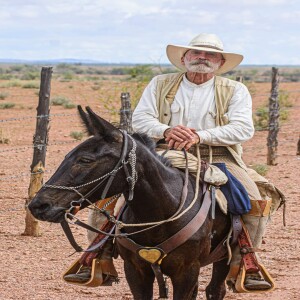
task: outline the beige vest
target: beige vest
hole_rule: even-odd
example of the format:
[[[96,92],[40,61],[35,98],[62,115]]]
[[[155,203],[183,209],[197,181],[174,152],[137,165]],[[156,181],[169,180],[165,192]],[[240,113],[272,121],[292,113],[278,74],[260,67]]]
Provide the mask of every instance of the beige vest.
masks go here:
[[[158,78],[156,90],[156,96],[157,106],[159,114],[159,121],[164,124],[168,125],[171,119],[171,105],[174,100],[177,91],[185,73],[173,73],[169,74],[160,75]],[[233,95],[237,82],[220,76],[215,76],[215,92],[216,114],[216,126],[221,126],[225,125],[229,123],[227,116],[225,115],[228,109],[229,103]],[[228,149],[235,159],[240,166],[246,170],[247,168],[241,158],[242,154],[242,148],[241,144],[235,144],[237,145],[227,146]]]

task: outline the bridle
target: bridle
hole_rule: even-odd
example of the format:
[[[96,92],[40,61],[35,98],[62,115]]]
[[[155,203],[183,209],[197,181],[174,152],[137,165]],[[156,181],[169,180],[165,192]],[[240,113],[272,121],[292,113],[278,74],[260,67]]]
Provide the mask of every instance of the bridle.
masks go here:
[[[126,237],[140,233],[166,223],[174,221],[178,219],[190,209],[196,201],[198,197],[199,184],[200,164],[198,168],[196,183],[196,190],[193,201],[190,204],[185,210],[181,211],[183,207],[187,197],[188,175],[189,177],[188,166],[188,159],[185,151],[184,151],[186,160],[185,179],[179,206],[175,213],[170,217],[161,221],[147,223],[125,224],[107,213],[104,208],[100,209],[86,197],[91,195],[107,180],[106,185],[99,200],[105,199],[106,195],[118,171],[123,168],[126,176],[126,180],[129,186],[129,195],[127,201],[128,204],[133,198],[135,184],[137,180],[136,161],[136,141],[125,131],[121,130],[123,137],[123,145],[120,158],[113,170],[96,179],[81,185],[72,187],[44,184],[42,187],[73,191],[79,195],[80,199],[71,202],[70,208],[65,211],[65,219],[60,223],[70,243],[77,252],[79,252],[83,250],[76,242],[69,226],[69,224],[74,224],[96,233],[115,238],[122,237]],[[119,229],[123,227],[147,227],[143,229],[129,233],[113,233],[113,231],[107,232],[95,228],[83,222],[74,215],[81,209],[83,202],[86,202],[105,215],[108,220],[116,224]],[[84,195],[77,190],[81,188],[94,183],[100,181],[97,185]],[[128,136],[132,142],[132,148],[128,154],[128,159],[126,159],[128,148]],[[131,176],[127,166],[129,163],[131,167]],[[98,246],[96,244],[93,249]],[[87,251],[94,251],[89,249]]]
[[[115,177],[119,170],[124,169],[126,180],[129,186],[129,195],[127,201],[132,201],[134,194],[134,188],[137,180],[136,161],[136,148],[137,146],[135,141],[126,131],[120,130],[123,135],[123,143],[121,155],[113,170],[91,181],[78,186],[68,186],[44,184],[42,188],[49,188],[72,191],[79,195],[81,199],[72,201],[70,207],[65,212],[65,219],[60,223],[68,239],[76,251],[82,251],[82,249],[76,242],[70,229],[69,224],[73,224],[78,225],[92,231],[110,236],[115,237],[115,234],[104,232],[86,224],[79,220],[75,215],[81,208],[83,203],[85,202],[99,210],[97,206],[88,199],[88,197],[98,190],[101,185],[107,180],[106,184],[103,190],[100,200],[105,199]],[[98,182],[93,188],[84,195],[78,191],[81,188],[89,185]],[[116,222],[115,218],[106,213],[105,209],[99,209],[109,220]],[[128,154],[128,159],[126,160],[128,149],[128,136],[132,142],[132,148]],[[128,163],[131,168],[131,175],[128,169]],[[127,234],[121,234],[124,236]]]
[[[129,186],[129,194],[128,201],[131,201],[133,199],[134,191],[134,187],[137,180],[136,163],[136,143],[134,139],[124,131],[121,130],[123,137],[123,145],[121,155],[113,170],[89,182],[76,186],[68,186],[56,185],[44,184],[42,188],[51,188],[72,191],[76,193],[80,196],[80,199],[72,201],[70,208],[66,212],[65,218],[71,217],[74,210],[77,212],[85,201],[90,205],[94,204],[87,198],[90,196],[107,180],[106,186],[103,190],[100,200],[105,199],[108,191],[115,177],[119,170],[123,168],[126,176],[126,180]],[[100,182],[84,195],[77,190],[81,188],[92,184],[98,182]],[[132,148],[128,154],[128,159],[126,160],[127,153],[128,149],[128,136],[132,141]],[[131,176],[129,171],[127,165],[130,164],[132,173]]]

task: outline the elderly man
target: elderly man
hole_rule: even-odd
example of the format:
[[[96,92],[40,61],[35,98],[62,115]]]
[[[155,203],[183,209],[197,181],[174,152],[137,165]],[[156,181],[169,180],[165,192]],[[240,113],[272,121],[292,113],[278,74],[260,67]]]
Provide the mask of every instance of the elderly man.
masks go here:
[[[227,52],[223,51],[223,44],[217,36],[212,34],[200,34],[191,41],[188,46],[168,45],[167,54],[171,63],[183,72],[155,76],[145,90],[133,114],[133,127],[136,132],[144,133],[157,140],[165,140],[169,148],[190,150],[193,145],[200,144],[200,151],[202,159],[209,160],[212,155],[212,162],[224,162],[228,170],[244,185],[251,200],[252,207],[257,209],[242,217],[249,230],[254,248],[260,246],[268,216],[270,205],[266,205],[266,200],[262,200],[256,185],[247,172],[247,168],[241,158],[242,150],[240,143],[247,141],[253,136],[254,131],[252,119],[252,106],[251,97],[247,89],[243,84],[217,75],[228,72],[240,63],[244,59],[242,55]],[[272,286],[257,273],[246,276],[245,287],[250,290],[267,290]],[[84,282],[90,278],[90,268],[85,267],[76,274],[65,275],[65,281]],[[235,282],[240,265],[241,258],[236,248],[231,265],[231,269],[228,278],[228,282]],[[112,270],[112,261],[108,259]],[[105,256],[109,256],[108,251]]]
[[[263,201],[256,185],[247,172],[247,168],[241,158],[242,150],[241,143],[250,139],[254,133],[252,117],[252,101],[248,90],[244,84],[217,75],[230,71],[242,61],[244,56],[223,51],[223,44],[217,36],[212,34],[198,34],[187,46],[167,45],[167,54],[171,63],[183,72],[178,73],[166,74],[154,77],[145,90],[133,114],[133,127],[136,132],[144,133],[157,140],[165,139],[169,148],[189,150],[195,144],[201,144],[200,151],[202,159],[209,160],[208,146],[210,146],[213,162],[224,162],[228,170],[244,185],[251,200],[252,207],[256,208],[258,203],[264,204],[257,206],[262,208],[259,212],[251,210],[243,219],[249,231],[254,247],[260,247],[268,217],[270,203]],[[266,290],[270,288],[270,284],[262,278],[259,272],[246,276],[245,287],[250,290]],[[238,273],[240,262],[240,256],[236,248],[231,264],[231,268],[228,278],[228,282],[234,282]]]

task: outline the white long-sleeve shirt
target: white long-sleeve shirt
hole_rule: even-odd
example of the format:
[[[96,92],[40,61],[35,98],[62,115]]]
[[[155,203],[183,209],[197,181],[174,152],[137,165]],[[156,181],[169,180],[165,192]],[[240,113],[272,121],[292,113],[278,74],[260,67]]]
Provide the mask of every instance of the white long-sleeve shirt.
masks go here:
[[[171,106],[171,120],[169,125],[160,123],[158,119],[159,113],[156,104],[156,93],[157,77],[154,77],[144,91],[142,96],[133,114],[133,127],[134,131],[148,134],[151,138],[161,139],[165,130],[176,125],[183,125],[195,129],[200,138],[201,143],[209,145],[220,145],[224,146],[237,144],[246,141],[252,137],[254,133],[254,129],[252,117],[252,100],[248,90],[242,83],[238,83],[236,87],[228,108],[227,116],[229,120],[229,124],[216,127],[216,111],[214,95],[214,78],[202,84],[198,85],[191,82],[184,76]]]

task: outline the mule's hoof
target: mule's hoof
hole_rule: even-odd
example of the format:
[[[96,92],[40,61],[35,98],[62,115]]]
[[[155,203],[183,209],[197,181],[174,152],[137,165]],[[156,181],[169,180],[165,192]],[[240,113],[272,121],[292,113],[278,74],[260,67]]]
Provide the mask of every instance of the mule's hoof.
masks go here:
[[[112,286],[113,283],[117,284],[120,281],[118,277],[112,276],[107,274],[103,274],[103,282],[101,286]]]

